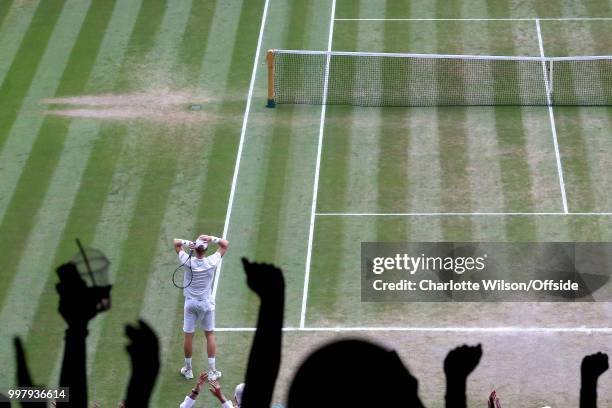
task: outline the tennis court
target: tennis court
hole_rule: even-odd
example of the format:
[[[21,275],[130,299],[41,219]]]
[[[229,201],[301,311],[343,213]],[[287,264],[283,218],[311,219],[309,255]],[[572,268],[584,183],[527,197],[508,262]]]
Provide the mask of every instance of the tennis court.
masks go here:
[[[226,235],[232,245],[216,282],[219,365],[227,389],[242,380],[259,303],[244,282],[239,256],[277,264],[284,269],[287,283],[284,360],[275,400],[281,402],[296,366],[310,349],[337,336],[364,336],[394,347],[420,381],[420,396],[427,407],[442,406],[444,353],[458,344],[483,342],[484,355],[468,386],[469,402],[477,407],[494,387],[507,406],[576,406],[580,358],[599,350],[610,353],[612,307],[608,303],[361,303],[360,298],[360,242],[366,241],[608,241],[612,239],[611,140],[612,112],[609,107],[381,107],[285,105],[267,109],[267,49],[524,56],[612,55],[612,1],[467,1],[237,0],[202,2],[165,0],[139,1],[10,1],[0,6],[0,83],[12,82],[0,88],[0,100],[8,104],[0,119],[0,241],[7,250],[1,252],[0,321],[12,330],[1,335],[0,357],[11,358],[10,335],[24,335],[36,382],[52,383],[58,378],[63,322],[48,311],[57,308],[52,267],[74,254],[73,236],[106,252],[113,262],[113,309],[93,322],[88,341],[91,398],[109,407],[121,398],[129,372],[122,326],[142,315],[159,333],[163,361],[154,400],[155,406],[171,406],[181,400],[190,387],[178,373],[182,360],[182,297],[169,280],[176,261],[169,240],[202,232]],[[111,99],[113,109],[130,110],[132,117],[121,117],[104,107],[104,118],[85,100],[77,100],[75,111],[63,100],[50,107],[43,98],[132,95],[127,106]],[[11,383],[13,363],[0,369],[0,388]],[[196,339],[194,369],[206,367]],[[171,99],[179,102],[159,110],[150,107]],[[610,395],[609,381],[601,382],[600,395]],[[68,105],[70,115],[40,114],[44,111],[65,111]],[[189,112],[189,103],[200,103],[203,109]]]

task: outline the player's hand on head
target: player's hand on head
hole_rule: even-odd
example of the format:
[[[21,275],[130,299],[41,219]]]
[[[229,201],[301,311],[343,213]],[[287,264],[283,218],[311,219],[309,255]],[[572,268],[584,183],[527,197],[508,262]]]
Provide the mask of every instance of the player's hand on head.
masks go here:
[[[597,378],[609,368],[608,355],[599,351],[598,353],[586,356],[583,358],[581,366],[581,372],[583,376],[588,376],[592,377]]]
[[[67,263],[58,267],[56,271],[60,280],[56,287],[58,293],[60,298],[59,307],[59,312],[70,327],[80,326],[81,327],[86,327],[89,321],[99,313],[110,308],[110,293],[112,285],[88,287],[81,277],[74,263]]]
[[[285,287],[284,276],[283,278],[282,270],[272,264],[250,262],[249,260],[243,257],[242,261],[247,277],[247,283],[250,289],[252,290],[261,297],[265,297],[283,292]]]
[[[451,350],[446,357],[444,361],[444,370],[447,377],[460,378],[466,378],[473,371],[480,361],[482,354],[482,348],[480,344],[473,346],[464,345]]]

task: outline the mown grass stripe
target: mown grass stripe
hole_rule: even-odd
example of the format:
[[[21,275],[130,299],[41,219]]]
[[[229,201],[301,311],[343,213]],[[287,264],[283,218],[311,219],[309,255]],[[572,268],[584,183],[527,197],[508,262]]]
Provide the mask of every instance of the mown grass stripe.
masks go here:
[[[210,1],[197,1],[193,3],[186,28],[178,52],[179,63],[177,67],[178,71],[183,73],[180,77],[184,79],[183,83],[178,86],[191,86],[193,83],[193,78],[198,78],[202,70],[203,58],[208,44],[208,40],[218,0]]]
[[[68,63],[64,72],[55,96],[62,96],[75,95],[84,91],[94,67],[104,36],[107,27],[117,0],[91,0],[91,6],[85,19],[78,37],[72,49]]]
[[[495,108],[479,107],[470,107],[466,109],[465,123],[467,143],[469,147],[467,151],[469,165],[467,169],[468,178],[470,183],[470,195],[473,211],[499,211],[503,206],[502,202],[501,179],[499,160],[499,151],[497,139],[492,135],[491,129],[495,129]],[[465,54],[479,54],[494,55],[485,36],[476,34],[486,29],[486,22],[465,22],[466,27],[463,33],[463,45]],[[503,224],[479,217],[474,217],[472,221],[473,231],[473,239],[490,239],[494,237],[498,240],[504,240]],[[483,0],[474,0],[470,2],[464,2],[461,8],[461,17],[474,15],[476,9],[480,13],[487,8]],[[495,65],[481,66],[478,74],[484,80],[496,77]],[[483,102],[493,104],[496,100],[497,95],[492,93],[484,97]],[[468,67],[464,75],[470,75],[474,68]],[[501,36],[502,40],[508,41],[508,37]]]
[[[411,191],[408,209],[412,212],[433,211],[442,211],[441,199],[442,195],[440,158],[439,151],[439,137],[437,121],[437,113],[435,109],[411,109],[407,119],[407,125],[411,138],[410,149],[408,157],[408,175],[411,180]],[[437,24],[433,22],[420,22],[416,24],[410,24],[408,31],[411,52],[426,53],[437,53],[440,49],[438,45]],[[442,240],[441,220],[439,217],[428,220],[416,218],[409,219],[410,240],[429,240],[433,241]],[[436,5],[433,1],[426,5],[411,3],[410,15],[415,16],[424,14],[433,15]]]
[[[467,171],[469,164],[467,132],[470,131],[465,128],[467,111],[465,107],[436,107],[439,138],[439,149],[440,155],[442,196],[441,200],[445,211],[465,211],[470,212],[472,208],[469,175]],[[444,22],[444,25],[437,24],[437,31],[438,47],[453,53],[463,54],[462,39],[464,32],[464,25],[460,22]],[[471,240],[473,235],[471,219],[454,218],[441,220],[444,238],[448,240]],[[457,0],[448,1],[436,0],[436,16],[440,18],[448,16],[460,16],[460,4]],[[448,78],[442,71],[440,81],[448,81]]]
[[[9,132],[16,118],[22,103],[28,92],[32,80],[38,68],[39,63],[44,54],[58,19],[64,6],[64,0],[49,0],[40,2],[13,62],[0,87],[0,103],[2,107],[0,111],[0,150],[4,146]]]
[[[15,56],[19,50],[23,38],[26,34],[31,21],[36,11],[38,5],[38,1],[32,1],[21,7],[12,7],[5,18],[4,24],[0,28],[0,85],[4,82],[5,76],[12,64]]]
[[[408,109],[380,108],[381,120],[378,130],[375,134],[379,140],[380,151],[376,168],[377,176],[377,186],[378,191],[376,209],[381,212],[403,211],[407,208],[411,187],[411,180],[407,175],[408,161],[408,154],[411,142],[411,135],[408,128],[404,126],[402,114],[408,114]],[[409,51],[406,45],[411,43],[411,39],[400,25],[384,24],[383,41],[381,51],[388,52]],[[376,219],[376,240],[380,241],[397,240],[405,240],[408,235],[407,222],[397,222],[383,218]],[[399,1],[387,0],[385,6],[385,18],[393,18],[393,16],[411,14],[408,1]],[[393,89],[398,82],[397,72],[389,72],[384,75],[382,85],[383,89]]]
[[[0,181],[0,219],[4,219],[7,208],[11,202],[16,188],[28,159],[29,155],[38,136],[45,117],[41,114],[40,99],[54,95],[61,83],[62,78],[66,78],[65,70],[69,60],[70,55],[68,51],[74,40],[72,36],[78,27],[59,27],[55,30],[41,59],[40,66],[28,87],[27,95],[21,104],[16,119],[7,136],[6,142],[0,153],[0,160],[3,164],[2,169],[2,177]],[[72,8],[77,6],[73,4],[68,5]],[[81,77],[81,72],[76,75]]]
[[[27,159],[15,190],[9,202],[0,224],[0,244],[4,249],[0,254],[0,263],[6,277],[0,285],[0,299],[4,299],[6,292],[10,287],[18,264],[11,261],[21,254],[24,249],[23,242],[27,242],[27,237],[36,219],[36,215],[46,188],[47,178],[55,165],[55,159],[61,151],[63,138],[52,132],[43,139],[37,138]],[[74,43],[89,5],[89,1],[76,6],[69,6],[65,8],[59,21],[58,29],[54,32],[49,51],[56,52]],[[61,59],[57,61],[61,70],[64,60]]]
[[[135,89],[134,79],[141,78],[140,71],[143,62],[147,61],[147,53],[154,48],[157,36],[155,35],[158,31],[167,6],[167,0],[152,0],[144,3],[140,10],[137,20],[132,32],[127,46],[126,59],[121,66],[117,82],[114,86],[115,89],[124,92],[129,92]]]
[[[290,106],[283,110],[284,120],[276,122],[272,129],[267,151],[267,169],[261,173],[266,174],[263,191],[263,200],[259,211],[261,223],[257,233],[255,248],[255,256],[257,260],[275,263],[280,236],[279,225],[283,210],[285,198],[284,193],[287,187],[286,175],[289,158],[287,153],[291,147],[291,126],[293,122],[295,107]]]
[[[2,25],[6,17],[9,13],[11,7],[13,3],[13,0],[4,0],[4,1],[0,3],[0,30],[2,27]]]

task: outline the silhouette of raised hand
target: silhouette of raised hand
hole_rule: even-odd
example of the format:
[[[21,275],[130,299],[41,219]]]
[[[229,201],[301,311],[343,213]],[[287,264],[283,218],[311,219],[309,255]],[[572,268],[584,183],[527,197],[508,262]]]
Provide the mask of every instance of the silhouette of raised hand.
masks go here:
[[[284,291],[285,287],[285,283],[281,270],[272,264],[250,262],[247,258],[242,258],[242,262],[247,276],[247,283],[250,289],[253,290],[261,299],[272,297]]]
[[[444,363],[444,370],[448,378],[450,376],[457,378],[466,378],[475,368],[478,364],[482,355],[482,349],[480,343],[476,346],[472,346],[464,345],[451,350],[446,357]]]
[[[609,367],[608,359],[608,355],[599,351],[598,353],[586,356],[584,358],[581,365],[581,374],[584,376],[588,376],[596,378],[605,372]]]
[[[581,379],[580,402],[580,408],[596,408],[597,404],[597,383],[599,376],[609,368],[608,358],[607,354],[599,352],[598,353],[590,355],[584,357],[581,366]]]
[[[17,383],[19,387],[34,387],[33,381],[30,374],[27,364],[25,352],[21,339],[18,337],[14,337],[14,344],[17,362]],[[32,402],[27,404],[21,403],[22,406],[26,407],[40,407],[38,408],[46,407],[46,403],[42,402]]]
[[[132,373],[129,384],[125,403],[126,407],[147,406],[158,374],[160,365],[159,358],[159,345],[157,336],[150,326],[140,319],[139,324],[133,326],[127,325],[124,332],[131,341],[126,347],[127,351],[131,357]]]
[[[466,408],[466,381],[468,376],[475,368],[478,364],[482,355],[482,348],[479,343],[477,346],[470,346],[464,345],[456,348],[450,351],[444,361],[444,369],[446,376],[446,381],[447,387],[445,399],[447,408]]]
[[[86,328],[89,321],[99,313],[108,309],[111,306],[107,302],[110,298],[111,285],[100,287],[88,287],[79,274],[75,264],[71,263],[66,263],[57,268],[57,273],[61,281],[55,286],[60,297],[59,312],[70,327],[76,326]]]
[[[258,315],[256,331],[254,337],[247,367],[244,392],[241,407],[246,408],[256,408],[270,406],[274,388],[280,367],[282,343],[282,332],[284,313],[285,285],[282,271],[272,264],[252,263],[245,258],[241,258],[247,278],[247,285],[260,297],[261,303]]]

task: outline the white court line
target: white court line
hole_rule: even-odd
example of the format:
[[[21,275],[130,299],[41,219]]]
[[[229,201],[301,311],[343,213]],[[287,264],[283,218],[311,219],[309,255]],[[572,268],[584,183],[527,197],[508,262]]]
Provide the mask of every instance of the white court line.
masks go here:
[[[546,90],[548,106],[549,117],[552,133],[557,165],[560,189],[561,191],[563,209],[565,213],[568,213],[568,207],[565,187],[562,166],[560,155],[555,122],[553,110],[552,106],[551,91],[549,87],[549,83],[546,65],[545,56],[540,24],[540,19],[535,20],[538,38],[540,53],[544,75]]]
[[[306,261],[300,321],[300,327],[303,328],[305,324],[308,291],[311,261],[314,230],[314,226],[316,217],[316,210],[322,148],[326,110],[326,104],[328,88],[329,70],[331,54],[328,54],[326,59],[322,106],[320,120],[318,143],[317,153],[311,210],[311,216],[309,228],[309,232]],[[328,40],[327,51],[331,53],[332,47],[333,35],[335,16],[336,0],[332,0],[332,4]]]
[[[254,58],[252,74],[248,93],[247,102],[244,115],[243,120],[239,144],[230,193],[223,231],[223,239],[227,238],[232,210],[238,176],[246,132],[252,97],[256,76],[261,47],[268,9],[269,0],[266,0],[264,6],[258,39],[256,53]],[[212,295],[215,300],[223,262],[223,258],[218,266],[214,279]]]
[[[471,212],[416,212],[412,213],[317,213],[316,216],[354,216],[358,217],[377,216],[433,216],[431,217],[440,216],[611,216],[612,212]]]
[[[537,20],[556,21],[603,21],[612,20],[612,17],[569,17],[547,18],[539,18],[536,17],[532,18],[336,18],[335,21],[533,21]]]
[[[597,333],[612,334],[612,327],[524,327],[503,326],[499,327],[286,327],[282,329],[285,332],[437,332],[460,333]],[[219,332],[254,332],[256,328],[247,327],[245,328],[214,328]]]

